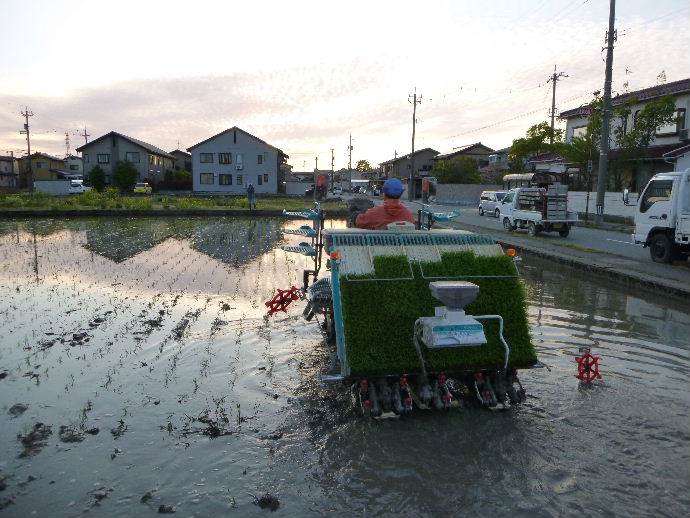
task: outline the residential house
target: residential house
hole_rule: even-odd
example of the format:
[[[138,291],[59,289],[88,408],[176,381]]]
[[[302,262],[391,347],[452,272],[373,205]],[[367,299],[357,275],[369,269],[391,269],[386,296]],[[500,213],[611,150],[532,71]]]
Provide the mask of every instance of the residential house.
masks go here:
[[[412,153],[381,162],[379,166],[381,175],[385,178],[397,178],[408,179],[411,175],[416,178],[429,175],[433,165],[433,159],[440,153],[432,148],[424,148],[414,152],[414,171],[412,171]]]
[[[74,155],[69,155],[64,159],[65,165],[65,171],[71,175],[75,175],[83,178],[83,165],[82,158]]]
[[[14,189],[18,187],[18,163],[15,157],[11,155],[9,156],[0,156],[0,188],[10,189]]]
[[[642,188],[653,174],[674,169],[674,161],[685,154],[679,151],[689,145],[687,113],[690,109],[690,78],[682,80],[654,86],[616,96],[611,100],[614,108],[631,102],[631,114],[624,119],[613,118],[611,128],[611,151],[608,158],[612,161],[609,179],[613,178],[612,187],[616,190],[626,187],[635,190]],[[641,150],[633,158],[623,156],[613,136],[616,129],[621,127],[625,133],[634,126],[637,113],[650,101],[664,96],[673,96],[676,108],[676,116],[674,121],[659,128],[650,146],[645,150]],[[591,107],[588,105],[560,112],[559,118],[566,120],[565,138],[568,143],[573,137],[585,134]]]
[[[302,172],[294,171],[285,174],[285,184],[284,193],[290,196],[300,196],[304,195],[306,191],[314,186],[314,172]]]
[[[29,166],[31,171],[32,181],[41,180],[56,180],[62,178],[65,172],[65,163],[64,159],[40,152],[32,153],[30,157],[23,157],[19,159],[19,165],[20,187],[29,187]]]
[[[82,154],[84,174],[88,176],[92,169],[98,165],[104,170],[107,184],[113,184],[113,174],[116,164],[120,161],[129,161],[138,171],[138,181],[146,181],[155,186],[158,182],[162,181],[166,170],[172,170],[174,158],[172,155],[153,145],[117,132],[112,131],[75,149]]]
[[[443,154],[439,154],[433,158],[434,161],[443,160],[452,160],[464,157],[468,157],[472,159],[477,163],[477,167],[480,168],[488,166],[490,162],[489,158],[491,154],[495,153],[495,150],[484,145],[480,142],[464,145],[453,149],[451,152]]]
[[[188,152],[181,150],[177,149],[169,153],[174,157],[174,161],[173,166],[175,170],[179,171],[183,171],[192,172],[192,155]]]
[[[281,190],[284,182],[285,168],[281,167],[286,161],[288,157],[284,152],[261,139],[235,126],[187,148],[192,155],[193,187],[194,192],[206,192],[236,194],[245,193],[248,185],[253,184],[256,194],[276,194]]]

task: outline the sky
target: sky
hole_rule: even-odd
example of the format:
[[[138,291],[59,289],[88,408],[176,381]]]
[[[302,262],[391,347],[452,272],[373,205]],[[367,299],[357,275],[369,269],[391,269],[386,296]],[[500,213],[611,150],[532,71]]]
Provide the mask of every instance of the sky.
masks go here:
[[[313,170],[317,156],[320,168],[329,168],[333,149],[336,169],[348,166],[348,137],[352,134],[352,162],[365,158],[373,165],[411,150],[412,106],[407,97],[416,90],[422,101],[417,106],[416,150],[429,146],[441,152],[479,141],[495,149],[507,147],[533,124],[549,119],[552,86],[546,82],[554,67],[568,75],[557,83],[557,112],[585,104],[604,83],[604,41],[610,0],[469,0],[412,2],[404,1],[205,1],[0,0],[0,154],[27,152],[20,112],[27,107],[35,114],[30,118],[32,150],[65,156],[65,132],[70,136],[71,150],[84,143],[84,127],[93,139],[114,129],[167,150],[184,149],[232,126],[240,127],[286,152],[295,170]],[[690,2],[686,0],[618,0],[616,11],[617,40],[614,55],[614,94],[690,77]]]

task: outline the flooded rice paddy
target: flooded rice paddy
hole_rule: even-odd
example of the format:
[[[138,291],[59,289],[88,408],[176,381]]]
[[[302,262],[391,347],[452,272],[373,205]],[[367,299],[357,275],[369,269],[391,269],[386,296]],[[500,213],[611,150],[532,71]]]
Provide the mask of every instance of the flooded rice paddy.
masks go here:
[[[317,378],[329,362],[317,325],[300,319],[303,302],[266,322],[264,303],[276,289],[300,283],[306,259],[280,251],[281,227],[294,224],[277,220],[207,219],[103,219],[62,222],[51,220],[0,223],[0,517],[145,516],[174,511],[179,516],[295,516],[687,516],[690,505],[690,344],[689,304],[618,286],[547,261],[526,257],[520,267],[528,293],[530,324],[540,357],[548,368],[522,372],[529,397],[526,403],[505,413],[476,410],[418,414],[402,419],[371,421],[355,415],[344,387],[322,387]],[[602,357],[603,383],[587,389],[578,387],[574,358],[583,345]]]

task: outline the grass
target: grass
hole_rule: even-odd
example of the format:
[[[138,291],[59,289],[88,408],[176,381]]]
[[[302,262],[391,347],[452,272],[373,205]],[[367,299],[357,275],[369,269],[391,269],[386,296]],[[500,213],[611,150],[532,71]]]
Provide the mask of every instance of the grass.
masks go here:
[[[420,365],[413,343],[413,328],[415,320],[421,316],[433,316],[435,307],[443,305],[431,296],[428,279],[422,278],[420,264],[414,264],[414,280],[370,282],[353,282],[341,278],[343,314],[348,361],[353,375],[377,375],[419,372]],[[536,363],[536,353],[530,339],[524,290],[519,278],[472,278],[467,280],[480,286],[479,298],[466,308],[467,313],[476,315],[499,314],[504,318],[504,335],[511,349],[510,366],[527,367]],[[423,349],[429,371],[444,371],[449,372],[501,367],[504,360],[504,349],[498,337],[498,322],[483,321],[488,343],[481,346],[435,350]],[[422,263],[424,276],[455,277],[485,275],[513,275],[515,271],[511,259],[505,256],[480,257],[471,252],[455,252],[443,254],[441,263]],[[381,278],[403,276],[410,277],[406,258],[401,256],[375,258],[375,276]]]
[[[119,210],[127,211],[132,210],[146,211],[151,210],[206,210],[210,212],[217,210],[248,210],[247,196],[162,196],[158,195],[146,196],[120,195],[117,191],[109,189],[102,193],[92,190],[82,194],[67,196],[55,196],[43,193],[25,194],[8,194],[0,195],[0,210],[41,210],[66,211]],[[257,210],[298,210],[312,205],[312,200],[303,197],[299,198],[282,196],[257,196]],[[328,202],[321,205],[326,210],[345,210],[345,204],[341,202]]]

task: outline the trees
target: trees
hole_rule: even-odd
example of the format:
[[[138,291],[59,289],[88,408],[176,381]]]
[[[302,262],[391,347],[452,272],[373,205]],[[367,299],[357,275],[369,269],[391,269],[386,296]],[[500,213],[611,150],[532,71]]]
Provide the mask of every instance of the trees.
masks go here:
[[[369,172],[373,171],[373,169],[370,164],[367,160],[359,160],[356,165],[356,170],[360,172]]]
[[[113,183],[117,186],[121,193],[131,192],[136,184],[138,177],[138,171],[132,163],[128,161],[118,161],[115,167],[113,175]]]
[[[613,188],[617,190],[622,189],[623,177],[623,162],[630,164],[628,171],[629,175],[629,188],[636,190],[637,176],[641,160],[647,158],[648,150],[656,135],[659,128],[665,125],[676,121],[676,108],[674,99],[671,95],[648,101],[640,110],[632,112],[632,107],[638,103],[637,99],[633,99],[614,110],[614,116],[620,119],[621,124],[614,129],[613,134],[616,145],[620,151],[620,158],[614,162],[612,169]]]
[[[563,141],[563,130],[555,128],[552,132],[549,122],[544,122],[531,126],[527,131],[525,137],[516,139],[513,141],[509,155],[509,159],[513,165],[513,169],[522,171],[523,161],[528,158],[535,155],[552,152],[558,152],[559,148]],[[551,142],[553,136],[553,145]]]
[[[97,164],[90,172],[88,178],[89,182],[93,188],[98,192],[103,192],[106,183],[104,170]]]
[[[451,160],[439,160],[435,162],[432,171],[432,175],[436,177],[439,183],[466,184],[478,184],[481,180],[476,161],[470,157],[462,157]]]

